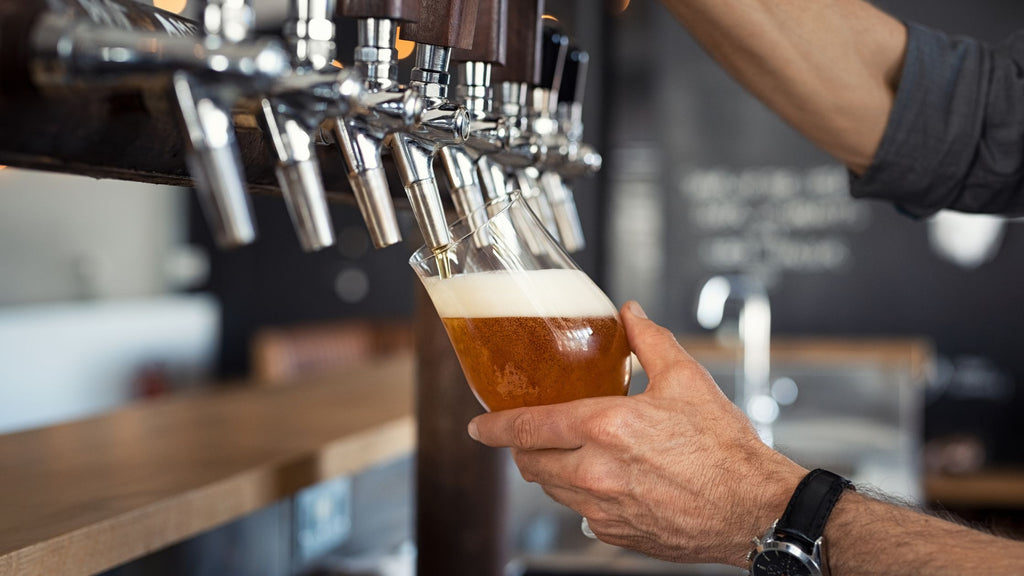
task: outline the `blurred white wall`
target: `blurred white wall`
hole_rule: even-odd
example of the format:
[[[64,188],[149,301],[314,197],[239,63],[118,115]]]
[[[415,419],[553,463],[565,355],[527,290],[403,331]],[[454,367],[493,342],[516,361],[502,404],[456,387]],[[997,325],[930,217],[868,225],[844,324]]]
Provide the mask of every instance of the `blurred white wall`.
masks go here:
[[[29,171],[6,168],[0,171],[0,433],[59,422],[108,410],[146,393],[169,389],[205,378],[214,362],[219,338],[220,310],[212,296],[174,292],[201,283],[207,274],[206,255],[187,244],[187,189]]]
[[[164,293],[173,279],[167,275],[167,262],[185,241],[187,232],[187,189],[12,169],[0,170],[0,306],[42,302],[100,298],[136,297]]]

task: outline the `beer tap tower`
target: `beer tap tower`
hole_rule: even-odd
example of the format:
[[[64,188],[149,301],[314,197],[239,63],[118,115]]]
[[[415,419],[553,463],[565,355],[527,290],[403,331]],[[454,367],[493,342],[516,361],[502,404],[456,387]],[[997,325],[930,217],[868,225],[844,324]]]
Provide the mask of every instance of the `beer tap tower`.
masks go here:
[[[563,246],[571,253],[584,249],[585,240],[572,192],[565,186],[558,169],[563,163],[563,158],[566,153],[565,136],[560,130],[558,105],[567,67],[567,58],[569,51],[569,37],[554,23],[545,22],[543,33],[541,82],[530,91],[529,122],[530,130],[543,143],[544,157],[539,164],[538,184],[551,209],[552,218]]]
[[[481,0],[471,49],[454,50],[452,58],[456,62],[457,78],[454,97],[467,109],[471,117],[470,136],[465,144],[444,146],[440,152],[448,178],[450,194],[458,217],[466,217],[488,201],[504,198],[504,185],[498,193],[493,185],[487,187],[486,199],[480,179],[487,173],[478,174],[478,163],[485,155],[503,152],[508,146],[509,131],[503,118],[493,113],[493,91],[490,78],[493,65],[503,65],[506,57],[508,0]]]
[[[493,70],[492,79],[497,85],[500,112],[515,135],[511,147],[530,150],[534,153],[528,162],[504,163],[505,172],[511,176],[511,188],[518,189],[531,208],[555,239],[560,241],[552,207],[542,192],[539,181],[540,174],[535,165],[546,153],[543,142],[533,131],[529,115],[529,100],[532,88],[541,82],[541,15],[543,11],[543,0],[530,0],[519,2],[512,2],[509,7],[510,28],[518,32],[510,37],[508,61],[505,66]]]
[[[334,0],[291,0],[284,35],[291,52],[293,69],[291,73],[279,80],[268,95],[260,99],[259,119],[270,151],[276,159],[275,173],[302,247],[306,251],[315,251],[334,244],[335,238],[315,148],[316,136],[320,125],[328,116],[342,113],[335,105],[334,95],[341,93],[358,94],[361,88],[355,79],[348,78],[348,83],[340,90],[334,89],[337,74],[330,73],[335,54],[334,33]],[[340,75],[350,77],[347,72]]]
[[[202,10],[203,27],[160,11],[147,11],[128,2],[109,14],[68,4],[63,9],[42,14],[31,35],[31,71],[33,86],[49,93],[96,91],[159,93],[169,78],[171,97],[149,99],[176,107],[187,138],[186,162],[218,245],[229,248],[253,242],[256,236],[241,155],[233,123],[239,116],[263,126],[270,151],[275,154],[277,179],[305,250],[319,249],[334,242],[313,137],[320,119],[328,115],[345,115],[363,110],[361,85],[349,71],[324,72],[333,55],[333,26],[325,27],[333,15],[330,11],[310,12],[308,0],[294,0],[290,52],[279,40],[248,37],[253,13],[243,0],[209,0]]]
[[[396,44],[398,22],[418,20],[420,11],[418,2],[395,0],[342,0],[341,14],[357,19],[357,45],[354,56],[356,69],[363,74],[368,99],[372,102],[370,114],[336,118],[332,133],[341,150],[348,168],[348,180],[374,246],[380,248],[400,242],[401,235],[382,159],[385,140],[395,131],[410,130],[420,121],[425,105],[418,93],[399,84]]]
[[[256,236],[247,189],[280,192],[285,198],[303,248],[314,251],[334,242],[326,201],[328,197],[355,198],[378,248],[401,241],[392,194],[385,178],[382,151],[390,150],[426,244],[440,250],[451,241],[433,166],[436,158],[444,164],[455,211],[463,215],[486,200],[505,197],[510,174],[528,184],[523,192],[542,214],[554,215],[535,174],[557,172],[567,179],[580,174],[592,155],[579,141],[578,96],[559,117],[567,138],[563,160],[552,161],[556,140],[543,138],[558,131],[551,108],[528,107],[531,91],[540,85],[541,0],[341,0],[340,14],[359,19],[355,67],[334,70],[334,0],[292,0],[283,39],[250,36],[252,14],[245,0],[205,0],[201,24],[128,0],[5,0],[0,25],[0,164],[177,185],[195,184],[220,246],[250,243]],[[481,412],[427,295],[418,287],[416,321],[418,368],[417,530],[419,575],[505,573],[505,459],[503,453],[480,445],[465,435],[465,422]],[[397,83],[396,40],[398,22],[404,22],[403,37],[417,42],[416,63],[408,88]],[[456,60],[459,80],[451,93],[450,60]],[[344,162],[337,161],[335,148],[320,145],[331,138],[343,152]],[[185,125],[185,138],[177,137],[177,123]]]
[[[444,146],[461,144],[469,137],[470,117],[466,109],[449,100],[449,86],[451,77],[449,71],[452,48],[471,48],[473,38],[473,27],[477,11],[477,0],[422,0],[420,20],[406,26],[406,39],[416,42],[414,67],[410,77],[410,88],[414,90],[426,101],[420,122],[414,129],[394,132],[389,136],[388,143],[425,243],[434,250],[439,250],[451,243],[451,238],[434,170],[433,163],[438,153]]]

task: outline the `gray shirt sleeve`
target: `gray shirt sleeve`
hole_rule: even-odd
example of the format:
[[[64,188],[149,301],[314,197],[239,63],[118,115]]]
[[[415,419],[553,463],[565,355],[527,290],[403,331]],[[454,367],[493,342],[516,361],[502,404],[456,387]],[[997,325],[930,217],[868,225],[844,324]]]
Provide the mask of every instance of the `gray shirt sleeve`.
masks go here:
[[[888,199],[910,215],[924,217],[945,208],[969,212],[1001,213],[1011,215],[1024,215],[1024,31],[1016,33],[1000,46],[994,47],[970,38],[954,37],[914,24],[908,24],[908,44],[902,76],[881,144],[872,163],[862,177],[851,177],[851,192],[855,197]]]

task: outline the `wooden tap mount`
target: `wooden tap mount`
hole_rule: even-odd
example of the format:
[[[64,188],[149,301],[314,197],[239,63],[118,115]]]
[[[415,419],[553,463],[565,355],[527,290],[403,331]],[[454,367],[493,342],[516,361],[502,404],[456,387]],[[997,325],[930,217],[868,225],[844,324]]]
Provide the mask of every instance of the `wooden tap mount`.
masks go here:
[[[507,55],[505,65],[492,69],[492,82],[496,84],[503,81],[520,82],[536,85],[540,79],[540,68],[541,18],[543,11],[543,0],[512,0],[508,5],[507,40]]]
[[[353,18],[378,18],[412,22],[419,20],[420,16],[420,2],[413,0],[341,0],[338,6],[337,13],[343,16]]]
[[[506,63],[507,53],[508,20],[509,0],[480,0],[478,10],[472,47],[468,49],[455,49],[452,54],[452,61],[464,61],[484,62],[502,66]]]
[[[403,29],[402,35],[403,39],[425,44],[465,49],[472,49],[479,4],[479,0],[421,0],[420,18],[417,22],[406,25]]]

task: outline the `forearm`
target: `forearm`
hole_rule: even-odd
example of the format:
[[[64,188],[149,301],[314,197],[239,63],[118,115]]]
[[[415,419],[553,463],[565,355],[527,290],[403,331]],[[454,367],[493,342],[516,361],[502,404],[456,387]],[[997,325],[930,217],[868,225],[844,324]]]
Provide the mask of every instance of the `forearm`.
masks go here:
[[[858,173],[862,173],[870,163],[881,140],[894,99],[906,45],[906,29],[899,21],[860,0],[662,0],[669,9],[714,58],[742,84],[800,132]]]
[[[1024,543],[1001,538],[965,527],[903,507],[885,503],[857,493],[848,492],[840,499],[828,523],[824,534],[832,576],[962,576],[972,574],[985,574],[989,576],[1020,575],[1024,569]]]

